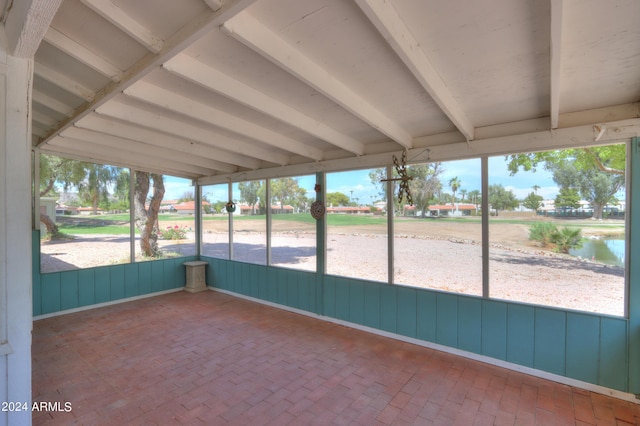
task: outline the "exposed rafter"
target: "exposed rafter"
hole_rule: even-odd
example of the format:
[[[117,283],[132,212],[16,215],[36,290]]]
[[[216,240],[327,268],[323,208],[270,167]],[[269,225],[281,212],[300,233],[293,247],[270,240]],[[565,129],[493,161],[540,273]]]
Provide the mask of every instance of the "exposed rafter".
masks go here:
[[[177,136],[189,135],[191,139],[231,152],[281,165],[289,164],[289,156],[264,147],[258,146],[252,142],[234,139],[215,132],[213,129],[207,129],[181,120],[158,114],[139,108],[133,107],[113,100],[97,109],[98,113],[154,129]]]
[[[450,92],[442,78],[420,46],[390,1],[378,0],[355,0],[359,6],[417,79],[443,111],[469,141],[474,139],[474,127],[471,121]]]
[[[224,23],[223,28],[232,36],[323,94],[353,114],[380,131],[405,148],[411,148],[413,138],[406,130],[396,123],[344,83],[335,77],[333,73],[323,67],[285,41],[259,21],[248,14],[242,13]]]
[[[175,113],[184,115],[256,140],[280,149],[287,150],[299,155],[315,160],[323,159],[322,151],[314,147],[307,145],[289,137],[260,126],[219,109],[192,100],[186,97],[154,85],[141,81],[124,90],[124,94],[134,98],[168,110]]]
[[[62,138],[71,138],[83,141],[89,144],[96,144],[109,147],[122,152],[129,152],[133,155],[145,157],[151,155],[157,158],[170,158],[179,163],[186,165],[190,164],[212,172],[218,170],[219,162],[195,155],[188,152],[154,146],[141,142],[115,136],[100,133],[85,129],[74,127],[70,127],[61,134]]]
[[[205,144],[180,138],[120,121],[112,120],[94,113],[87,116],[76,124],[77,128],[82,128],[144,143],[152,147],[157,147],[189,153],[193,155],[215,161],[215,169],[224,172],[229,173],[238,171],[238,167],[232,164],[240,164],[249,169],[257,169],[261,164],[260,160],[251,159],[244,156],[223,151]]]
[[[554,129],[558,128],[559,124],[560,108],[559,110],[560,101],[560,97],[562,46],[563,14],[563,0],[551,0],[551,44],[550,48],[551,56],[551,70],[550,74],[551,88],[550,92],[551,96],[550,112],[551,120],[551,128]]]
[[[45,41],[55,47],[77,60],[86,65],[115,82],[119,82],[122,78],[123,72],[118,68],[103,58],[99,56],[89,49],[85,47],[58,31],[54,28],[50,26],[45,35]]]
[[[227,0],[219,10],[215,11],[204,12],[199,15],[191,22],[184,26],[171,37],[165,41],[161,50],[157,55],[151,53],[140,60],[124,73],[121,81],[114,82],[101,90],[97,96],[76,113],[73,120],[69,119],[50,131],[48,135],[38,145],[46,144],[49,139],[55,137],[57,133],[72,125],[77,120],[88,114],[120,93],[132,84],[141,79],[157,68],[164,62],[178,53],[211,30],[242,11],[256,0]]]
[[[67,116],[71,116],[73,112],[73,107],[43,92],[33,89],[33,98],[34,102],[44,106],[50,109],[59,113]]]
[[[10,3],[9,12],[3,23],[3,31],[6,37],[9,48],[13,55],[17,57],[32,58],[35,54],[53,18],[62,2],[62,0],[53,0],[47,1],[33,0],[11,1]]]
[[[72,94],[88,102],[92,101],[96,95],[92,90],[62,74],[42,64],[38,64],[34,71],[35,75]]]
[[[163,42],[160,38],[155,36],[151,31],[132,18],[117,5],[110,0],[80,0],[87,6],[97,13],[144,46],[150,51],[154,53],[159,53],[163,46]]]

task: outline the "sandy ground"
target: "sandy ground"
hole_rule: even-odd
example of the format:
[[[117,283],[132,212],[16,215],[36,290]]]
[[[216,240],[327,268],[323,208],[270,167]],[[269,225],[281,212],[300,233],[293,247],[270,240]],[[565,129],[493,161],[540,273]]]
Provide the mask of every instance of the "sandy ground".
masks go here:
[[[528,227],[524,225],[496,226],[490,227],[491,240],[501,242],[491,245],[489,259],[490,297],[623,316],[624,284],[624,270],[543,250],[528,241]],[[480,224],[439,221],[397,222],[395,229],[394,283],[482,296],[482,264],[481,231]],[[388,278],[387,261],[388,242],[383,227],[379,229],[368,227],[346,229],[342,228],[329,229],[327,240],[327,273],[386,282]],[[82,236],[70,241],[42,242],[41,272],[47,272],[127,262],[130,244],[128,238],[112,236]],[[297,224],[295,229],[287,229],[290,224],[274,221],[272,244],[272,264],[306,270],[316,270],[315,235],[311,229]],[[259,232],[247,221],[235,229],[234,244],[234,259],[265,264],[265,232]],[[226,258],[228,243],[226,229],[216,229],[210,226],[203,233],[204,255]],[[159,241],[163,250],[181,255],[195,254],[194,235],[189,235],[190,241]],[[215,227],[225,226],[216,221]]]

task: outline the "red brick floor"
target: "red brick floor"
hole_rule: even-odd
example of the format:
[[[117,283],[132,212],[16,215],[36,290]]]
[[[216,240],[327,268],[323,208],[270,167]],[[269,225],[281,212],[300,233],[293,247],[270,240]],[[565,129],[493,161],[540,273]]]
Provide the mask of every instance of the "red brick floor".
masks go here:
[[[640,425],[640,405],[578,389],[463,358],[261,305],[216,292],[192,294],[180,292],[34,322],[33,365],[33,401],[71,403],[71,410],[33,412],[33,424],[136,425],[202,424],[271,425],[400,425],[404,424],[435,425]]]

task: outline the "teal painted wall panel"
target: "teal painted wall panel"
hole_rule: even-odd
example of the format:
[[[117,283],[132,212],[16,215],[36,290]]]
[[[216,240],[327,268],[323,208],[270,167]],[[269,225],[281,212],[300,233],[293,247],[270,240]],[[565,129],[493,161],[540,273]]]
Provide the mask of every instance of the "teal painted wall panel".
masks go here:
[[[61,288],[60,273],[52,273],[48,274],[42,275],[42,313],[44,314],[53,313],[61,310],[61,306],[60,294]]]
[[[95,269],[84,269],[79,271],[79,306],[87,306],[95,303]]]
[[[566,376],[579,380],[592,383],[597,383],[598,379],[598,365],[600,345],[600,319],[593,316],[574,313],[567,313],[566,342]]]
[[[41,276],[38,274],[33,274],[32,285],[32,293],[33,315],[36,316],[42,315],[42,291]]]
[[[179,259],[168,259],[163,262],[163,290],[168,290],[172,288],[176,288],[180,286],[182,280],[179,276],[180,269],[185,268],[182,264],[186,260],[178,258]],[[181,271],[185,274],[186,274],[186,271]]]
[[[324,310],[323,315],[336,318],[336,278],[333,276],[325,276],[324,281],[324,291],[323,304]]]
[[[514,304],[508,304],[507,311],[507,361],[514,363],[530,367],[534,367],[535,321],[535,309],[530,306],[525,306]]]
[[[262,273],[261,273],[258,279],[257,297],[263,300],[268,300],[268,296],[269,282],[268,278],[269,270],[266,270]]]
[[[313,275],[303,272],[299,272],[298,275],[299,290],[298,291],[298,300],[297,307],[300,309],[311,312],[314,312],[315,310],[311,302],[313,294],[315,294],[315,289],[312,283],[316,281],[313,279]]]
[[[627,321],[623,319],[603,318],[601,322],[600,347],[600,358],[598,384],[609,388],[627,391],[628,387],[627,370],[629,365],[626,350],[627,344],[628,326]]]
[[[397,287],[397,333],[405,336],[414,338],[417,337],[417,293],[416,289],[407,287]]]
[[[246,264],[242,269],[241,289],[242,293],[246,295],[251,296],[251,287],[253,278],[253,273],[256,269],[256,265],[250,264]]]
[[[139,294],[149,294],[152,290],[152,276],[151,261],[138,263],[138,268],[139,290]]]
[[[482,304],[480,299],[465,297],[458,297],[458,348],[464,350],[475,353],[482,353]]]
[[[101,267],[95,269],[95,299],[93,303],[102,303],[107,302],[111,300],[110,292],[111,288],[111,284],[110,267]]]
[[[381,318],[380,314],[381,310],[380,290],[381,286],[380,284],[374,284],[366,283],[364,290],[364,325],[374,328],[380,328]]]
[[[388,284],[380,285],[380,327],[382,330],[394,333],[397,331],[397,307],[398,303],[397,298],[397,291],[398,287]]]
[[[502,302],[486,300],[482,301],[482,341],[481,354],[502,360],[506,360],[507,356],[507,304]]]
[[[534,368],[550,372],[555,374],[564,375],[566,371],[565,359],[566,353],[566,313],[564,312],[542,308],[536,308],[535,317],[535,335]]]
[[[276,269],[277,281],[277,298],[276,302],[283,305],[288,306],[288,275],[286,270],[278,268]]]
[[[416,330],[417,338],[431,342],[436,342],[437,306],[436,293],[427,291],[417,291],[417,323]]]
[[[456,348],[458,347],[458,296],[450,294],[438,293],[436,296],[436,342],[440,344]]]
[[[342,320],[348,321],[350,317],[349,310],[349,293],[352,280],[344,278],[335,278],[335,317]]]
[[[156,292],[164,290],[164,266],[162,261],[154,261],[150,262],[151,266],[151,292]]]
[[[267,300],[271,302],[276,303],[278,299],[278,282],[277,284],[278,277],[278,273],[277,269],[271,268],[267,270]]]
[[[77,270],[75,271],[67,271],[60,274],[60,288],[61,310],[65,310],[77,308],[79,305],[79,275]]]
[[[133,297],[139,295],[139,279],[138,275],[139,265],[134,263],[135,264],[126,264],[124,267],[124,278],[125,282],[124,291],[124,297]]]
[[[365,324],[365,283],[358,280],[353,280],[350,284],[348,297],[349,305],[348,309],[349,317],[348,321],[358,324]]]
[[[42,293],[40,269],[40,230],[33,230],[32,235],[32,306],[34,316],[42,315]]]
[[[299,274],[295,271],[291,271],[285,270],[285,275],[287,275],[287,304],[292,307],[299,308]]]
[[[249,291],[249,295],[256,298],[260,297],[260,288],[264,281],[260,278],[265,276],[266,272],[266,268],[259,266],[255,265],[255,266],[251,268]]]
[[[124,265],[119,265],[110,267],[110,280],[111,278],[110,299],[113,300],[117,300],[121,299],[125,297],[125,272]]]

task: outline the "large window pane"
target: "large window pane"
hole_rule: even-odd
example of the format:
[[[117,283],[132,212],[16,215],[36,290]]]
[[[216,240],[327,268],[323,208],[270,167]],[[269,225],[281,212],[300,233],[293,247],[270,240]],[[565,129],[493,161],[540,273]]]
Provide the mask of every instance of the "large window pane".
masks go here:
[[[41,155],[40,191],[41,249],[41,272],[45,273],[130,262],[129,191],[129,170],[121,168],[60,158],[55,156]]]
[[[233,199],[236,204],[236,209],[233,215],[233,260],[261,264],[266,264],[266,188],[264,180],[256,181],[242,182],[233,184]]]
[[[202,218],[203,235],[202,236],[203,250],[202,255],[224,259],[229,259],[229,214],[225,207],[228,201],[228,184],[214,185],[206,186],[202,188],[203,207]]]
[[[388,251],[386,207],[386,196],[379,193],[376,170],[360,170],[348,172],[332,173],[326,175],[327,187],[326,195],[327,215],[327,257],[326,261],[328,274],[345,276],[384,282],[388,281]]]
[[[493,297],[543,305],[623,316],[625,285],[624,261],[625,245],[625,188],[626,145],[611,146],[494,157],[489,159],[489,201],[491,209],[490,226],[490,295]],[[605,165],[608,172],[601,171],[600,165]]]
[[[159,258],[189,256],[196,255],[195,236],[195,194],[191,181],[187,179],[142,172],[136,172],[135,186],[136,212],[136,260],[153,260]],[[157,219],[154,224],[153,211],[158,211]]]
[[[394,283],[482,296],[482,229],[480,208],[481,202],[481,180],[480,159],[469,160],[438,163],[429,163],[407,166],[407,174],[413,177],[409,184],[413,206],[403,197],[403,203],[398,203],[398,192],[394,193],[396,209],[394,221]]]
[[[305,176],[276,179],[270,180],[271,194],[271,265],[314,271],[316,270],[316,222],[309,212],[310,205],[315,199],[315,176]]]

